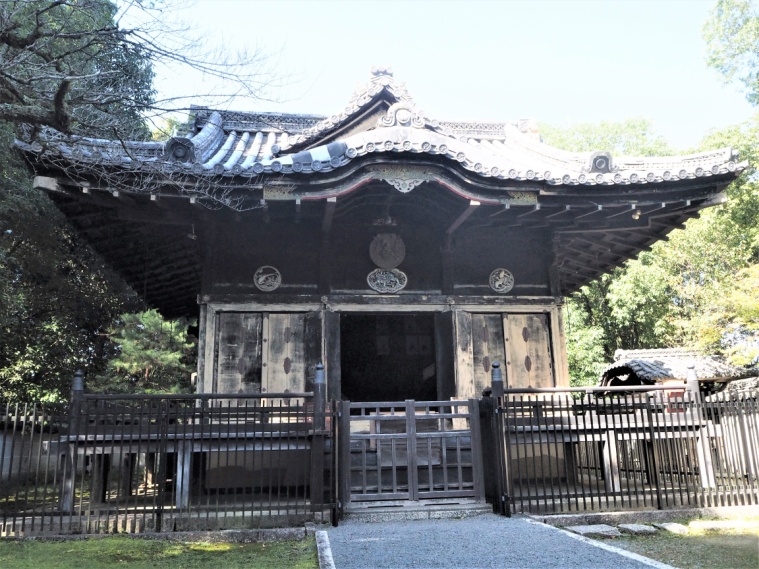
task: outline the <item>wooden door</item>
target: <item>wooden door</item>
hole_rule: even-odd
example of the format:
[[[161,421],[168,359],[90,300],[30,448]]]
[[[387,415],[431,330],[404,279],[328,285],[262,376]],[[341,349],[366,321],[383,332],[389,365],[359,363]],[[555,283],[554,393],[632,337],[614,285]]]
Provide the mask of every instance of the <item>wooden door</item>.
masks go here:
[[[221,312],[218,317],[216,380],[214,384],[214,393],[277,393],[302,392],[311,389],[316,365],[322,360],[321,345],[321,316],[320,312],[300,313],[251,313]]]
[[[491,385],[491,366],[494,361],[504,362],[504,348],[503,315],[499,313],[469,313],[461,311],[456,313],[455,320],[456,349],[457,353],[456,388],[456,398],[480,398],[483,390]]]
[[[505,379],[509,388],[534,388],[555,387],[555,382],[551,353],[548,314],[503,314],[503,321],[507,358],[506,375]]]
[[[261,389],[262,341],[262,331],[263,315],[259,313],[220,313],[218,323],[216,381],[212,392],[219,393],[259,393]]]
[[[555,387],[555,381],[551,353],[548,315],[543,313],[473,313],[457,311],[454,318],[455,347],[456,351],[456,398],[479,398],[483,390],[491,385],[491,367],[494,360],[501,363],[506,386],[511,388],[532,387]]]

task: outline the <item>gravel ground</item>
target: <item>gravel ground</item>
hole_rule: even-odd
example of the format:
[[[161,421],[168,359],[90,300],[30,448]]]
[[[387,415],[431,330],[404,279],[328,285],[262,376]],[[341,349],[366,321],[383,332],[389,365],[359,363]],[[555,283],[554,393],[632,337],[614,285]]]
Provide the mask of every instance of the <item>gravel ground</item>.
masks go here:
[[[463,569],[495,568],[504,569],[641,569],[653,567],[663,568],[668,566],[645,558],[635,559],[594,546],[585,539],[577,539],[557,529],[516,517],[509,518],[493,515],[484,515],[471,518],[456,520],[397,521],[377,523],[342,522],[338,528],[329,528],[328,535],[335,567],[339,569],[382,569],[386,568]]]

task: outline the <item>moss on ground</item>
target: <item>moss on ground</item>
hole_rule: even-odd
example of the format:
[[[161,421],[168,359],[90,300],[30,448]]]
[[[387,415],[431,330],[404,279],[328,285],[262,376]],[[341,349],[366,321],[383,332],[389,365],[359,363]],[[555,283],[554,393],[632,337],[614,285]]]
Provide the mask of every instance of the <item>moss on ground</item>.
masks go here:
[[[614,540],[613,544],[620,547],[677,567],[683,569],[759,569],[759,518],[743,518],[731,528],[710,529],[702,526],[704,520],[683,520],[679,521],[690,528],[687,535],[680,535],[660,530],[656,535],[638,536],[625,536]]]
[[[41,567],[48,569],[111,569],[122,567],[133,569],[206,569],[210,567],[222,567],[226,569],[318,569],[317,551],[314,539],[268,543],[239,544],[235,543],[190,543],[165,540],[150,540],[125,537],[109,537],[105,538],[64,541],[0,541],[0,567],[12,567],[16,569],[37,569]]]

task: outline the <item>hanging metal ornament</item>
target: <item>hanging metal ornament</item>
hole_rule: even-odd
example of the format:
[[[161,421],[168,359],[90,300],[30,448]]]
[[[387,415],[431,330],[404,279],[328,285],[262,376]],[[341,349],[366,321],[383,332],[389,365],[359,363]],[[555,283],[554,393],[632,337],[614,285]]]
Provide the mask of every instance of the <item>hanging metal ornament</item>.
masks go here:
[[[394,269],[403,262],[406,252],[405,245],[400,236],[394,233],[380,233],[375,236],[370,245],[369,251],[371,260],[380,268],[388,270]]]

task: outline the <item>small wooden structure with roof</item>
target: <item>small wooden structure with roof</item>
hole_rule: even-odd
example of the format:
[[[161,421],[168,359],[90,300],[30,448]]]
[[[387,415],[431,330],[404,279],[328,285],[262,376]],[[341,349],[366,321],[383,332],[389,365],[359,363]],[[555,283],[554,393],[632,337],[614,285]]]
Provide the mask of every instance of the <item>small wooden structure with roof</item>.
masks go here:
[[[407,90],[386,69],[378,69],[339,112],[330,117],[195,109],[190,132],[163,142],[126,142],[50,136],[47,145],[18,142],[38,172],[37,187],[44,188],[82,236],[151,304],[168,316],[200,315],[199,392],[211,393],[298,392],[309,389],[317,361],[325,362],[330,397],[363,401],[432,400],[475,397],[488,385],[492,361],[503,361],[507,387],[548,387],[569,385],[561,310],[563,297],[634,256],[707,207],[724,202],[722,191],[746,166],[730,148],[677,157],[618,157],[602,149],[592,153],[571,153],[542,144],[529,121],[480,123],[434,120],[419,110]]]
[[[701,391],[706,394],[715,393],[723,390],[729,382],[759,376],[759,371],[731,365],[720,356],[706,355],[693,350],[675,348],[673,349],[617,350],[615,354],[615,361],[602,373],[601,386],[628,386],[653,385],[676,380],[684,382],[688,379],[689,370],[693,369]]]

